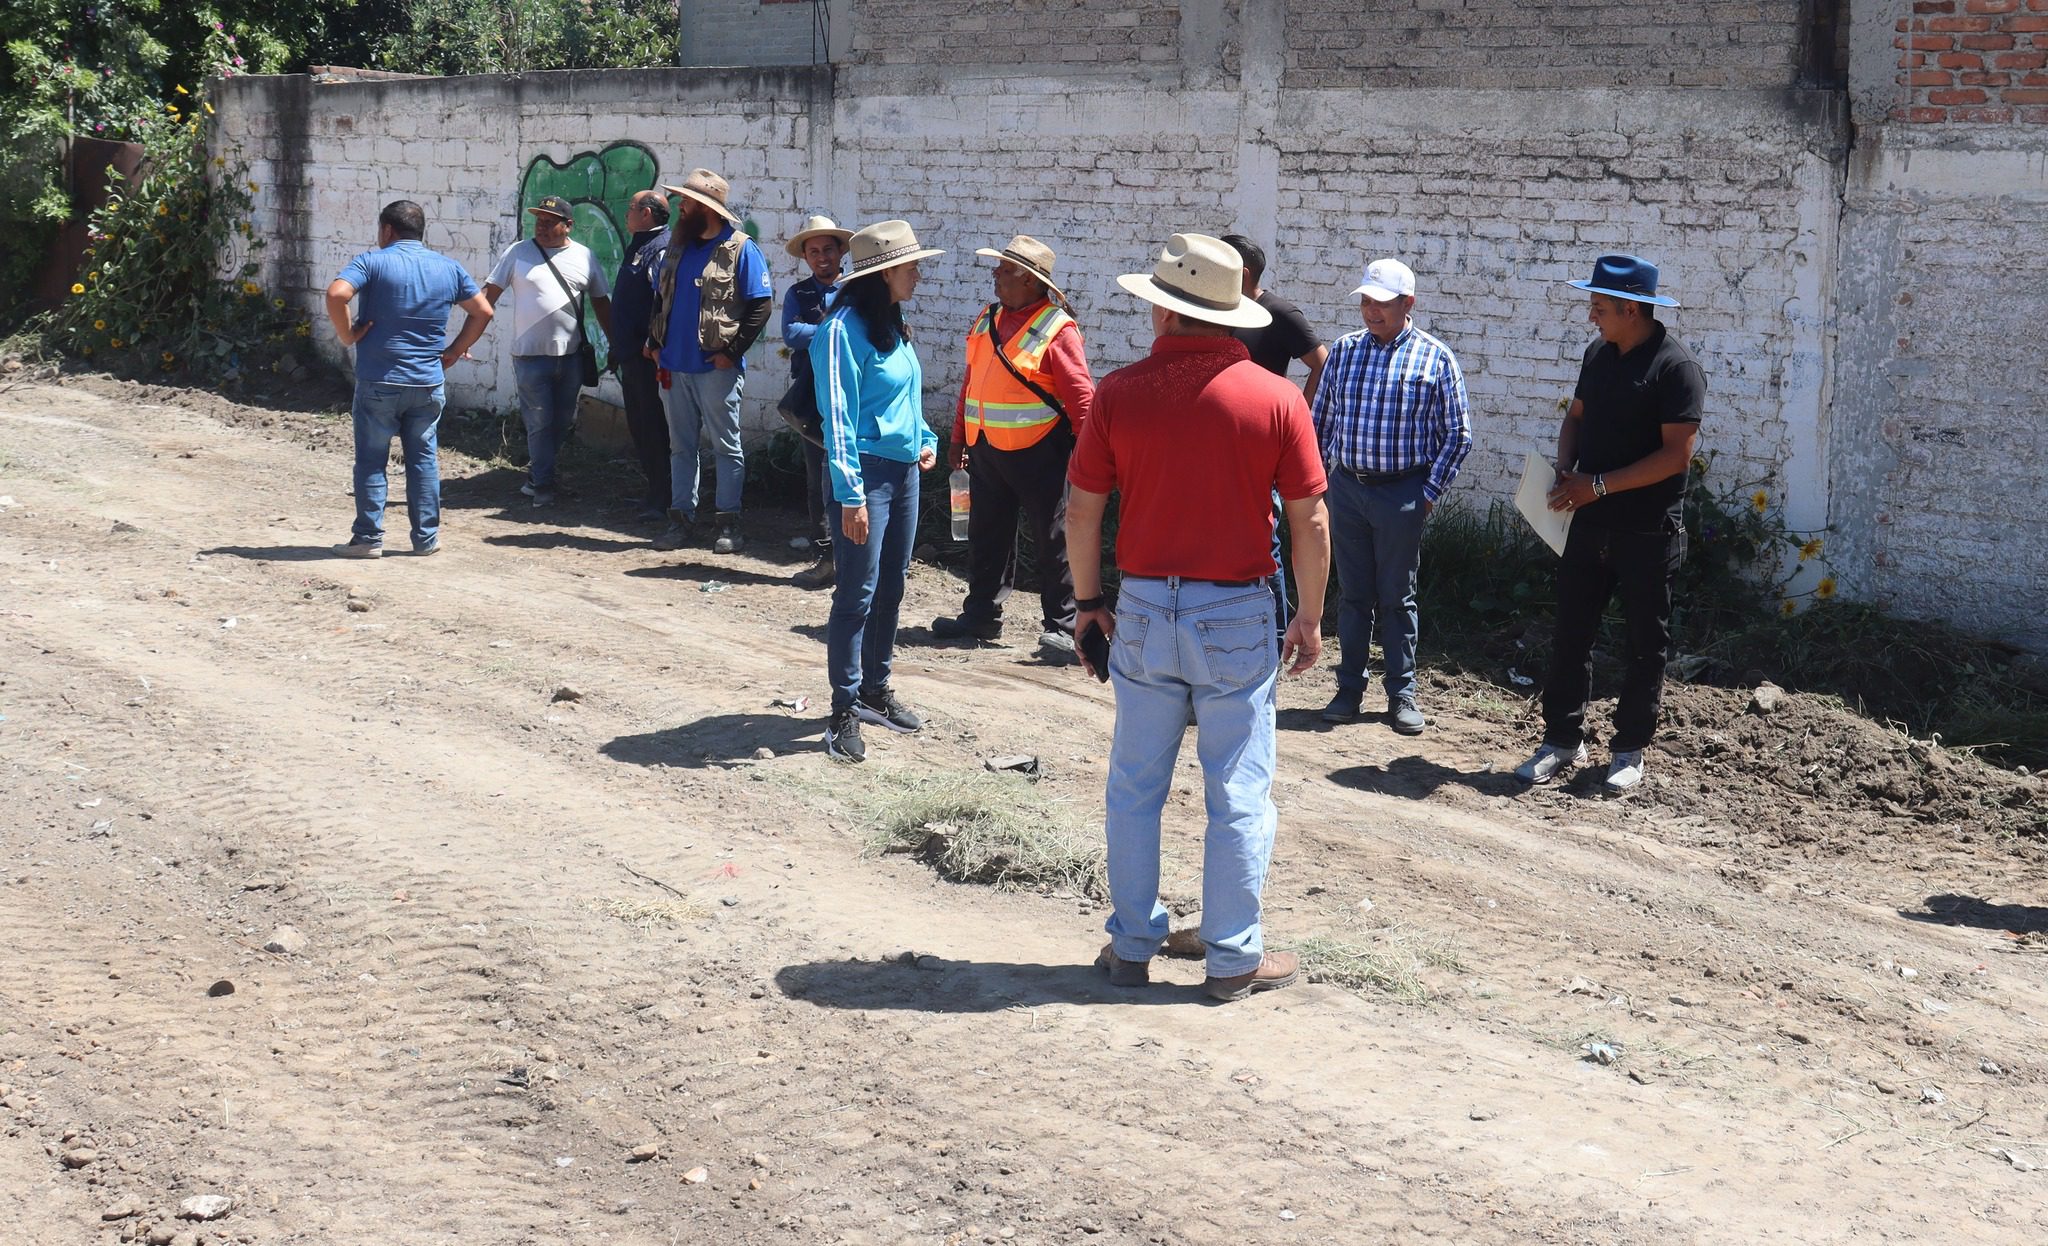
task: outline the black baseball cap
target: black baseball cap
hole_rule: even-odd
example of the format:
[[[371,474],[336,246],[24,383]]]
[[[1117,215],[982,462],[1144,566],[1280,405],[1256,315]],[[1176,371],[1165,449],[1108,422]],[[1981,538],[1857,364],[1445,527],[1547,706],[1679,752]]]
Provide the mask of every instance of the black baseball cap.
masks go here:
[[[568,201],[559,196],[546,196],[527,209],[529,214],[547,214],[556,216],[566,220],[573,220],[573,211]]]

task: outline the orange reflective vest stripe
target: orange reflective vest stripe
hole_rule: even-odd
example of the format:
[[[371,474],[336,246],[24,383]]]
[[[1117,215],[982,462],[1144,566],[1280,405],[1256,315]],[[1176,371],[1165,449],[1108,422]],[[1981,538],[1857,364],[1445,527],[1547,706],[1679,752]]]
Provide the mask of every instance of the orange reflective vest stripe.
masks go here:
[[[1005,450],[1025,449],[1042,439],[1063,416],[1009,372],[997,358],[993,329],[1001,305],[990,305],[978,319],[966,342],[967,372],[964,406],[967,445],[974,445],[984,434],[993,448]],[[1049,393],[1053,392],[1052,377],[1043,368],[1044,356],[1057,335],[1075,322],[1065,311],[1050,303],[1029,321],[1004,352],[1019,373]]]

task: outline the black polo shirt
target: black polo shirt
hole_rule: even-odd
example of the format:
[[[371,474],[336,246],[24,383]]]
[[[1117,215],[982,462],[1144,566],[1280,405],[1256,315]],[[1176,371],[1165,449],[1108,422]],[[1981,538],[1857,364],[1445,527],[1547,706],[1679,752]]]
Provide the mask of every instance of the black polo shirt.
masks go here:
[[[1233,336],[1245,344],[1254,362],[1277,375],[1286,376],[1291,362],[1314,351],[1322,344],[1314,329],[1295,304],[1263,289],[1256,301],[1272,315],[1272,322],[1265,327],[1233,329]]]
[[[1649,338],[1624,354],[1613,344],[1597,339],[1586,349],[1574,396],[1584,404],[1577,450],[1577,471],[1588,474],[1611,472],[1641,460],[1662,447],[1662,424],[1700,422],[1706,389],[1703,371],[1691,352],[1658,322]],[[1648,532],[1662,529],[1666,517],[1681,519],[1687,468],[1683,465],[1675,475],[1641,488],[1612,493],[1577,510],[1574,522],[1588,522],[1613,530]]]

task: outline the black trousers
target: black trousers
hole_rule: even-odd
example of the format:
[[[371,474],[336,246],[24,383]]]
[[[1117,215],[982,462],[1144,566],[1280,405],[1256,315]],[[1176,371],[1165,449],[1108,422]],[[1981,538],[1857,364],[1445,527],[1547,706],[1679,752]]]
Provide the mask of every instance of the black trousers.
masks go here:
[[[671,503],[670,450],[666,414],[656,374],[656,363],[635,352],[616,356],[629,433],[646,483],[645,499],[651,508],[666,511]]]
[[[1674,521],[1667,521],[1667,532],[1617,532],[1579,521],[1572,524],[1557,576],[1558,603],[1551,659],[1542,699],[1546,743],[1572,750],[1584,741],[1584,711],[1591,687],[1591,650],[1605,606],[1618,592],[1625,626],[1624,674],[1610,747],[1615,753],[1645,748],[1655,734],[1669,649],[1672,579],[1686,552],[1686,535]]]
[[[1035,444],[1020,450],[996,450],[984,438],[969,449],[969,469],[971,481],[969,585],[961,616],[973,623],[998,619],[1015,582],[1017,533],[1020,515],[1029,522],[1035,548],[1044,628],[1072,634],[1075,615],[1072,579],[1066,549],[1067,468],[1075,440],[1071,426],[1064,419]]]
[[[830,552],[833,542],[833,534],[839,526],[840,506],[833,496],[824,447],[803,439],[802,446],[806,484],[807,511],[814,544],[821,553]]]

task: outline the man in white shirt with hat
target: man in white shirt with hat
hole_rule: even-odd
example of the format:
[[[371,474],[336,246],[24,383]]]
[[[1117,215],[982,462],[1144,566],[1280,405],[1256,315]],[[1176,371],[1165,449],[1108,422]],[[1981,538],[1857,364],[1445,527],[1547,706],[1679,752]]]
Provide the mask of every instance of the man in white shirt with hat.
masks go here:
[[[1402,735],[1420,734],[1427,724],[1416,703],[1417,579],[1424,522],[1456,475],[1472,444],[1465,385],[1455,357],[1443,342],[1414,326],[1415,274],[1396,258],[1372,260],[1357,290],[1364,327],[1333,343],[1313,407],[1315,427],[1328,473],[1333,552],[1341,588],[1336,694],[1321,713],[1325,721],[1344,724],[1359,719],[1367,686],[1366,669],[1376,617],[1383,653],[1389,725]]]

